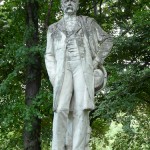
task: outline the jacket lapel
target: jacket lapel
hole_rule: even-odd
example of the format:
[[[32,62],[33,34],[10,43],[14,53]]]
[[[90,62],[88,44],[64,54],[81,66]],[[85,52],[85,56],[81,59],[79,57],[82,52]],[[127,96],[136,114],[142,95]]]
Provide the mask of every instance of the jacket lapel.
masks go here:
[[[63,32],[66,36],[66,28],[64,23],[63,18],[58,22],[57,28],[58,26],[59,31]]]

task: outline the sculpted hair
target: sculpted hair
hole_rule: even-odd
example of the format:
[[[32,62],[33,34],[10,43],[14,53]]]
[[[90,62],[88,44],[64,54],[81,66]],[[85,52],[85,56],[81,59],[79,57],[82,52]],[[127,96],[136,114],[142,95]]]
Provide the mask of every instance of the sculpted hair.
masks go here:
[[[76,3],[77,3],[77,11],[79,8],[79,0],[70,0],[72,1]],[[66,0],[60,0],[61,8],[63,11],[63,5],[64,1],[68,1]]]

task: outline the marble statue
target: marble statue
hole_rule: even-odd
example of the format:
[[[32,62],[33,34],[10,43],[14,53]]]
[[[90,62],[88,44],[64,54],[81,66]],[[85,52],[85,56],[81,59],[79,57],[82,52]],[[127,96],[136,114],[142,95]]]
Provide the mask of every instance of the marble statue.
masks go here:
[[[54,91],[53,100],[54,119],[53,122],[53,131],[52,150],[89,150],[88,143],[90,136],[89,116],[89,112],[95,108],[94,103],[94,96],[95,90],[102,88],[104,86],[106,79],[106,71],[103,66],[104,60],[109,53],[112,47],[112,38],[98,25],[94,19],[86,16],[75,16],[79,6],[79,0],[61,0],[61,5],[64,15],[61,20],[49,26],[47,34],[47,46],[45,56],[45,62],[50,81],[53,86]]]

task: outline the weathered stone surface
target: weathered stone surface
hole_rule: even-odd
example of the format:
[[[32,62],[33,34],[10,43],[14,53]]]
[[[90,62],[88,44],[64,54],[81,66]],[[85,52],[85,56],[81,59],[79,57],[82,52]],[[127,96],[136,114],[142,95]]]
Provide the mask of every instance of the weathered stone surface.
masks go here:
[[[94,109],[94,86],[96,91],[103,87],[106,81],[106,71],[103,65],[104,60],[109,53],[112,47],[112,38],[97,24],[95,20],[86,16],[76,16],[76,12],[79,4],[78,0],[62,0],[61,2],[62,8],[64,12],[64,16],[61,20],[54,24],[49,27],[47,35],[47,46],[45,56],[45,62],[50,81],[52,83],[54,90],[53,106],[54,112],[53,131],[53,135],[52,150],[88,150],[88,144],[90,132],[89,119],[89,114],[90,110]],[[98,66],[100,66],[100,70],[98,70]]]

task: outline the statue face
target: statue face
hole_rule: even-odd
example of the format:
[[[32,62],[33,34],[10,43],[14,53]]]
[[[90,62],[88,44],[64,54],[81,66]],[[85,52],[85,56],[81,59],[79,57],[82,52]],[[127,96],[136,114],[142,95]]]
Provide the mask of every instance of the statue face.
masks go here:
[[[61,3],[62,9],[64,12],[65,13],[70,14],[68,15],[76,14],[77,10],[78,10],[79,0],[61,0]]]

